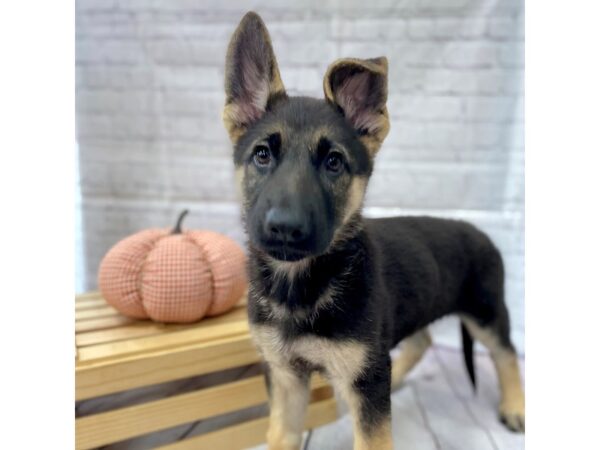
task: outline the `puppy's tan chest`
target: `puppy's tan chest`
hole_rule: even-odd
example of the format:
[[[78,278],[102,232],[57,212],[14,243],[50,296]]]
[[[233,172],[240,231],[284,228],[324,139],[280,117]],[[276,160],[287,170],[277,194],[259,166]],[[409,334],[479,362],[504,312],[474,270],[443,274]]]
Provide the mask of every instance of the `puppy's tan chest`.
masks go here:
[[[277,367],[290,367],[295,360],[301,359],[313,366],[322,367],[330,376],[353,380],[365,369],[367,352],[364,344],[351,340],[335,340],[313,336],[303,336],[290,340],[285,340],[276,327],[261,325],[255,325],[250,327],[254,340],[266,361],[270,364]]]

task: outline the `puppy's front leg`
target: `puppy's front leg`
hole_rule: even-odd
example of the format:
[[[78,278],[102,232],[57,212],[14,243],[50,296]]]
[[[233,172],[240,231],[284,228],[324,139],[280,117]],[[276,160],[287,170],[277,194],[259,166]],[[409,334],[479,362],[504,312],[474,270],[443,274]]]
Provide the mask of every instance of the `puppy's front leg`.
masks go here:
[[[393,450],[391,423],[391,401],[390,397],[391,385],[391,364],[389,356],[384,356],[378,361],[373,363],[372,368],[368,368],[356,379],[346,385],[342,392],[347,401],[353,419],[354,437],[354,450]]]
[[[298,373],[293,367],[286,365],[269,365],[269,370],[270,418],[267,439],[269,450],[296,450],[300,448],[304,426],[307,405],[309,398],[309,379],[307,374]]]

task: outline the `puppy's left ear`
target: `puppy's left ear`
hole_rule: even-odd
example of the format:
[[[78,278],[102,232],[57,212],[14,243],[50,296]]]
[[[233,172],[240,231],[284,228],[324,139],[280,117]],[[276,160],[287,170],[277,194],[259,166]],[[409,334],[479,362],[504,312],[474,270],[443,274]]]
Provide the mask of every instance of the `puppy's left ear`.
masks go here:
[[[246,131],[251,125],[262,117],[271,102],[277,98],[286,96],[285,91],[267,29],[260,16],[253,12],[249,12],[241,20],[231,39],[226,57],[225,78],[225,85],[226,101],[223,113],[223,120],[231,139],[235,143]]]
[[[388,63],[385,57],[370,59],[361,59],[349,58],[337,60],[329,66],[324,79],[324,92],[327,100],[338,107],[357,132],[360,139],[372,155],[376,153],[389,131],[389,119],[386,106],[387,98],[387,81]]]

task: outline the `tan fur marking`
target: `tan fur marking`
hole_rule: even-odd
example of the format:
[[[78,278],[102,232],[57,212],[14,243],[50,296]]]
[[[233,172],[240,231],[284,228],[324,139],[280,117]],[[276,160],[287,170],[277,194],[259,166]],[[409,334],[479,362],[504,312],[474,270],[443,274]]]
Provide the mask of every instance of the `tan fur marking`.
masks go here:
[[[245,132],[247,128],[246,126],[241,126],[235,119],[237,112],[237,106],[233,104],[229,104],[224,107],[222,115],[222,119],[225,127],[233,144],[236,144],[240,138]]]
[[[270,92],[273,93],[283,93],[285,92],[285,88],[282,80],[280,74],[278,66],[275,61],[273,73],[273,78],[270,84]],[[271,45],[271,42],[269,37],[269,45]]]
[[[316,149],[319,142],[322,138],[328,139],[332,133],[332,129],[327,124],[322,126],[316,127],[313,131],[311,138],[311,148]]]
[[[397,388],[402,382],[410,370],[419,362],[426,350],[430,347],[432,342],[430,334],[428,330],[424,328],[407,337],[401,341],[401,352],[399,356],[392,361],[392,388]]]
[[[334,306],[334,298],[335,288],[329,286],[324,293],[320,296],[311,309],[299,309],[291,311],[285,306],[274,302],[270,302],[269,298],[258,297],[258,301],[268,306],[270,311],[270,316],[276,320],[284,320],[290,318],[299,321],[303,321],[307,320],[313,322],[319,315],[322,310],[330,308]]]
[[[343,219],[343,225],[361,208],[363,202],[367,184],[367,177],[354,176],[352,180],[350,185],[349,192]]]
[[[243,186],[245,174],[243,165],[235,169],[236,192],[240,200],[243,202],[245,201],[245,198]]]
[[[351,341],[337,342],[326,339],[309,336],[301,337],[291,342],[284,342],[275,327],[261,325],[259,326],[253,325],[251,329],[252,334],[264,357],[270,364],[285,365],[293,358],[300,358],[322,367],[333,377],[353,380],[363,371],[366,355],[366,347],[362,343]]]
[[[382,119],[379,124],[379,127],[376,133],[369,135],[364,135],[359,138],[361,142],[365,145],[371,156],[373,156],[377,153],[388,134],[390,129],[390,124],[388,112],[386,106],[382,112]]]
[[[269,427],[267,434],[268,450],[297,450],[301,443],[305,417],[306,406],[308,402],[309,394],[308,386],[294,374],[289,364],[289,355],[281,338],[274,328],[265,326],[251,326],[250,331],[262,355],[269,365],[271,376],[270,414]]]
[[[363,434],[360,426],[354,426],[354,450],[393,450],[393,444],[391,428],[391,422],[386,422],[380,426],[377,430],[372,431],[372,433],[368,435]]]
[[[269,450],[296,450],[300,448],[309,396],[308,378],[304,379],[300,378],[290,370],[279,366],[271,366],[270,378],[271,382],[270,403],[270,416],[267,440]]]
[[[461,319],[473,337],[481,342],[489,351],[497,372],[501,393],[501,401],[499,407],[500,414],[502,418],[511,429],[523,431],[525,420],[525,400],[520,375],[518,360],[516,354],[500,345],[497,337],[486,329],[481,327],[471,319],[461,315]]]
[[[361,209],[363,202],[367,184],[367,178],[358,176],[360,177],[354,177],[349,188],[349,193],[345,208],[344,214],[342,220],[342,225],[336,229],[327,251],[331,251],[342,242],[353,236],[362,228],[362,224],[359,222],[351,220],[355,213]]]
[[[297,261],[285,261],[277,260],[269,256],[268,255],[267,260],[269,265],[274,272],[274,276],[286,276],[292,281],[297,275],[302,273],[306,271],[311,262],[311,258],[307,257]]]

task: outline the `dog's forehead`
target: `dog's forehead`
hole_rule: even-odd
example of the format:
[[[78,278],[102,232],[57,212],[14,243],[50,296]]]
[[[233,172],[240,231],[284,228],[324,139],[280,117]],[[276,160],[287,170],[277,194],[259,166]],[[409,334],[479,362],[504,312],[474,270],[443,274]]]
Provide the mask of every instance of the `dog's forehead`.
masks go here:
[[[337,112],[333,107],[323,100],[300,97],[294,97],[277,105],[267,117],[272,126],[281,128],[283,137],[289,140],[317,141],[322,137],[337,140],[347,139],[353,135],[353,131],[348,125],[342,115]]]

